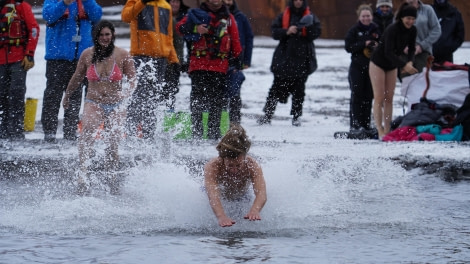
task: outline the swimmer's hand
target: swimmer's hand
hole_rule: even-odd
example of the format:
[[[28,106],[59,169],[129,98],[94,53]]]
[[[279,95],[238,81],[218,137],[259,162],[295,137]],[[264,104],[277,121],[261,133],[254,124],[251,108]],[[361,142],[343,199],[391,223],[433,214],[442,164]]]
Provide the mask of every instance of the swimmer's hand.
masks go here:
[[[251,210],[246,216],[245,214],[244,219],[249,219],[247,220],[254,221],[261,220],[261,217],[259,212],[251,212]]]
[[[218,218],[218,222],[221,227],[229,227],[236,223],[235,221],[226,216],[220,216],[222,217]]]

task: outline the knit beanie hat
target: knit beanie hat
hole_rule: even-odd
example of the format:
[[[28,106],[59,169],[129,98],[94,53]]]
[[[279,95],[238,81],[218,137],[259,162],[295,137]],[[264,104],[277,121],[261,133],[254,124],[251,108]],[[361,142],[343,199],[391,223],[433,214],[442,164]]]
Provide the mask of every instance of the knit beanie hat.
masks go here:
[[[389,8],[393,8],[393,5],[392,0],[377,0],[377,2],[376,7],[379,8],[380,6],[384,6],[385,5],[391,7]]]
[[[397,18],[401,18],[409,16],[417,18],[417,10],[414,6],[408,5],[405,4],[402,8],[401,11],[400,9],[397,15]]]

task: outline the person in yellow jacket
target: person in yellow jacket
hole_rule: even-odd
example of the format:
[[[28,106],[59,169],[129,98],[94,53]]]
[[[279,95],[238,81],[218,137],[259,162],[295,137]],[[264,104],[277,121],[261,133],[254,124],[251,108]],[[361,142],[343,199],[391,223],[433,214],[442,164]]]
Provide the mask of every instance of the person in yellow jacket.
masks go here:
[[[133,137],[141,135],[144,139],[153,139],[156,132],[157,106],[164,98],[162,92],[166,67],[168,63],[179,63],[178,57],[173,44],[173,19],[170,4],[165,0],[128,0],[122,11],[121,16],[123,21],[130,24],[131,41],[130,52],[134,59],[137,73],[137,86],[130,103],[128,107],[127,116],[127,135]]]

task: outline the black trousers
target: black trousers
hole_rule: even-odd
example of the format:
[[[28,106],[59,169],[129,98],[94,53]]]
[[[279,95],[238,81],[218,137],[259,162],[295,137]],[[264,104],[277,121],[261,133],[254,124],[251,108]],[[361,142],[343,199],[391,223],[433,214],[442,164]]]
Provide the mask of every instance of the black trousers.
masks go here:
[[[242,102],[240,94],[227,99],[229,100],[228,101],[229,117],[231,123],[235,123],[240,124],[241,120],[241,114]]]
[[[0,65],[0,138],[10,138],[19,139],[24,138],[23,130],[24,120],[26,84],[26,72],[21,65],[20,61],[15,63]]]
[[[127,123],[126,125],[128,136],[136,136],[138,132],[137,128],[140,126],[142,130],[142,136],[146,139],[153,139],[155,135],[157,122],[157,110],[158,104],[164,100],[163,92],[163,84],[167,63],[167,58],[157,58],[146,56],[134,56],[138,82],[127,110]]]
[[[373,95],[373,91],[370,79],[368,66],[362,66],[355,64],[351,64],[348,78],[350,86],[351,93],[350,106],[350,129],[357,129],[361,127],[369,129],[370,125]]]
[[[290,114],[295,118],[302,116],[304,98],[305,96],[305,84],[307,80],[308,76],[300,78],[281,78],[275,76],[274,79],[273,84],[268,94],[267,100],[263,110],[265,111],[266,117],[270,119],[273,115],[278,102],[286,103],[289,95],[292,94],[292,105]]]
[[[208,139],[218,139],[221,137],[220,128],[221,115],[224,104],[224,100],[226,85],[226,74],[217,72],[205,71],[195,71],[191,73],[192,88],[190,96],[190,105],[191,113],[193,138],[201,139],[203,135],[203,129],[202,116],[203,112],[209,112],[208,123]]]
[[[175,99],[176,101],[175,96],[179,91],[180,66],[179,64],[174,63],[172,64],[168,64],[165,74],[165,84],[163,88],[163,94],[165,98],[167,107],[169,109],[174,109]]]
[[[227,74],[227,88],[226,94],[227,106],[231,123],[241,123],[241,114],[242,102],[240,94],[241,92],[241,87],[245,79],[245,75],[241,70],[237,70],[233,68],[230,68]]]
[[[75,71],[78,61],[56,60],[48,60],[46,64],[46,75],[47,81],[46,88],[44,92],[41,120],[45,136],[55,138],[58,126],[58,116],[61,105],[62,98],[70,80]],[[77,136],[77,128],[79,120],[79,115],[84,85],[86,90],[87,83],[85,79],[80,88],[75,91],[70,98],[70,107],[64,110],[64,122],[63,127],[64,139],[72,140],[76,140]]]

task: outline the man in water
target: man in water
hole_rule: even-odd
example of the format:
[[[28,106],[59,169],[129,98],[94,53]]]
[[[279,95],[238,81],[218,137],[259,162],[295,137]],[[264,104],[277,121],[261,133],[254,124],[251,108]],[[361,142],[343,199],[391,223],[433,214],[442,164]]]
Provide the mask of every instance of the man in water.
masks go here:
[[[231,201],[237,200],[246,196],[251,182],[255,196],[253,204],[249,211],[243,218],[253,221],[261,220],[260,212],[267,201],[266,186],[261,167],[256,160],[247,154],[251,144],[244,129],[239,125],[233,124],[218,144],[216,148],[219,152],[219,156],[210,160],[204,167],[205,186],[211,207],[221,227],[230,227],[236,222],[226,215],[223,207],[221,198]]]

